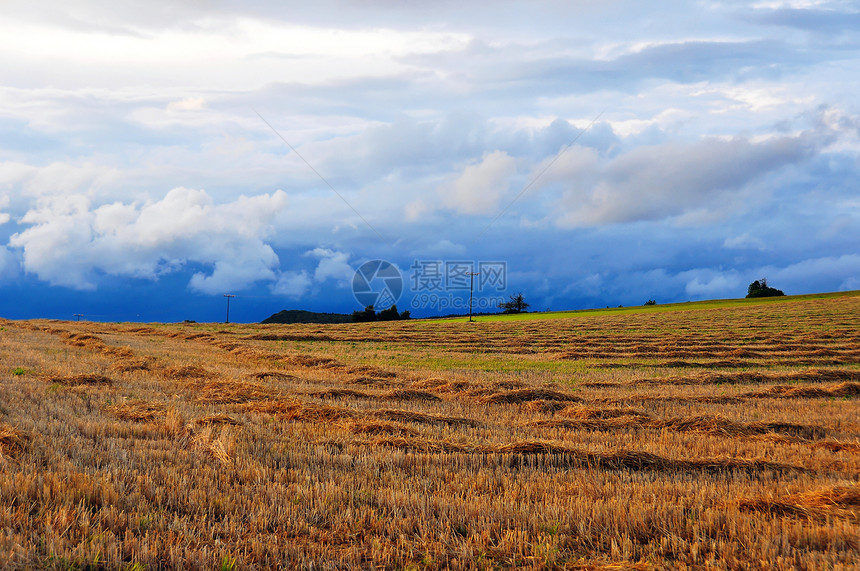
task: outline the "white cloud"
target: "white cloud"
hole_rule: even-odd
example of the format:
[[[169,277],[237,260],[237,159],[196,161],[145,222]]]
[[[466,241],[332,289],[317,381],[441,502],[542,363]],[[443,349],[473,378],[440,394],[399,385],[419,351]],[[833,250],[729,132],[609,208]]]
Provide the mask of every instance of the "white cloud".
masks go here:
[[[10,200],[8,195],[0,195],[0,210],[9,206]],[[8,213],[0,212],[0,225],[7,223],[11,219],[11,215]]]
[[[92,209],[88,198],[81,194],[44,198],[21,219],[30,227],[12,236],[9,245],[22,251],[24,269],[53,284],[82,289],[95,289],[98,272],[114,275],[153,279],[189,264],[200,264],[212,268],[211,273],[196,272],[188,284],[194,290],[212,294],[245,287],[259,280],[274,280],[279,262],[277,255],[265,241],[273,231],[271,224],[274,217],[288,205],[283,191],[251,197],[241,196],[231,203],[215,204],[205,191],[179,187],[172,190],[161,200],[137,204],[112,203]]]
[[[708,270],[695,270],[695,271],[682,273],[686,277],[691,273],[698,274],[686,283],[685,290],[687,294],[693,297],[704,298],[730,298],[737,297],[742,285],[741,277],[735,271],[723,272]]]
[[[730,237],[726,238],[723,244],[723,247],[733,249],[756,249],[762,251],[767,250],[767,246],[764,241],[756,237],[752,236],[748,233],[745,233],[738,236]]]
[[[419,255],[424,254],[438,255],[442,256],[449,255],[456,255],[461,256],[465,254],[467,250],[464,245],[455,243],[447,239],[443,239],[433,244],[431,244],[421,250]]]
[[[502,150],[485,153],[479,162],[466,166],[455,180],[439,189],[439,194],[442,206],[463,214],[494,214],[500,209],[500,200],[507,195],[512,176],[515,174],[517,161]]]
[[[324,248],[316,248],[305,255],[318,258],[319,262],[314,274],[314,281],[321,282],[331,279],[342,285],[348,285],[351,281],[356,271],[349,263],[350,254],[346,252],[335,251]]]
[[[53,284],[88,290],[96,289],[91,278],[93,253],[92,214],[89,210],[89,201],[84,195],[70,195],[41,200],[38,209],[29,211],[20,221],[32,226],[26,230],[13,235],[8,242],[10,247],[23,249],[23,267],[28,272],[34,273],[41,279]]]
[[[783,0],[779,1],[771,0],[763,0],[765,1],[753,2],[752,7],[756,9],[761,9],[776,10],[785,8],[796,9],[807,9],[825,6],[833,1],[831,0]]]
[[[846,255],[811,258],[782,267],[769,266],[760,269],[757,275],[766,277],[771,286],[784,290],[787,294],[804,292],[823,291],[848,289],[852,285],[856,285],[860,279],[860,254],[847,254]]]
[[[201,97],[187,97],[177,101],[172,101],[167,106],[167,111],[172,112],[177,112],[196,111],[204,108],[206,104],[206,100]]]
[[[292,298],[298,299],[304,296],[309,290],[312,284],[312,279],[305,271],[295,272],[288,271],[280,273],[275,283],[270,286],[270,290],[277,295],[283,295]]]
[[[422,200],[418,199],[411,202],[404,207],[404,216],[407,221],[412,222],[418,221],[424,216],[434,211]]]
[[[439,30],[383,28],[378,25],[352,30],[327,26],[304,25],[240,14],[222,15],[201,15],[186,26],[167,25],[143,31],[132,23],[126,29],[129,33],[114,33],[110,30],[86,29],[56,25],[47,18],[22,22],[8,17],[0,23],[0,32],[9,46],[14,46],[22,64],[31,66],[31,73],[49,77],[48,64],[53,63],[54,86],[75,87],[88,84],[115,87],[118,83],[142,86],[203,84],[215,89],[232,89],[239,85],[247,89],[261,88],[275,78],[298,77],[309,83],[325,82],[344,77],[391,74],[409,69],[401,60],[408,55],[434,53],[460,47],[468,43],[469,34]]]
[[[726,141],[714,138],[705,138],[693,144],[671,143],[638,147],[606,162],[596,174],[585,163],[561,201],[564,211],[558,220],[563,227],[578,227],[648,220],[658,220],[685,215],[692,216],[691,221],[715,219],[720,209],[736,209],[748,184],[779,168],[797,163],[810,155],[815,140],[809,132],[796,137],[781,137],[754,144],[742,136]],[[596,180],[590,187],[581,181]],[[570,161],[565,155],[558,162]]]
[[[214,268],[210,274],[199,272],[192,275],[189,285],[191,289],[202,293],[213,294],[229,292],[243,289],[259,281],[269,281],[276,278],[276,274],[272,269],[277,265],[278,259],[273,250],[267,245],[252,244],[247,248],[240,248],[230,254],[229,259],[215,261]],[[247,249],[247,257],[243,251]]]
[[[116,168],[91,162],[76,164],[65,162],[54,162],[41,167],[19,162],[7,161],[0,164],[0,187],[19,188],[23,194],[32,196],[67,195],[73,193],[83,193],[90,194],[110,187],[118,183],[122,177],[122,172]]]

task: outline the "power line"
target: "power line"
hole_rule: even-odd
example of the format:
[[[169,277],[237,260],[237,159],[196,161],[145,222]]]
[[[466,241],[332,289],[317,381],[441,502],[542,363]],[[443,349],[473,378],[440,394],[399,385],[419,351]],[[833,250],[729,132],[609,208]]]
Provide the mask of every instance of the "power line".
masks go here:
[[[302,160],[320,179],[324,183],[364,222],[383,242],[386,242],[382,235],[347,201],[345,197],[332,186],[306,159],[256,110],[254,111],[267,126]]]
[[[508,209],[528,191],[555,163],[583,134],[587,132],[604,113],[606,109],[605,107],[598,115],[594,117],[590,123],[576,135],[572,141],[563,147],[555,157],[517,194],[510,203],[495,216],[478,235],[476,239],[480,238],[494,223],[506,213]]]

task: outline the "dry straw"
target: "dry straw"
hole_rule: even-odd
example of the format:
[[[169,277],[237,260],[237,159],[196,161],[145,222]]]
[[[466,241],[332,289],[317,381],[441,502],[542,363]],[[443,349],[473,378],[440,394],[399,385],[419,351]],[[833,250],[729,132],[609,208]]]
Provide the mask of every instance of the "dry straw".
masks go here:
[[[176,366],[168,366],[161,370],[162,376],[168,379],[176,380],[193,379],[205,379],[213,377],[214,373],[202,367],[194,365],[180,365]]]
[[[220,425],[243,426],[244,422],[225,413],[217,413],[198,418],[193,422],[197,425],[209,425],[211,424]]]
[[[113,386],[113,380],[103,375],[93,374],[79,374],[77,375],[54,375],[46,376],[42,379],[47,383],[71,386],[83,386],[87,385],[106,386]]]
[[[418,430],[401,423],[382,420],[353,419],[339,421],[339,426],[354,434],[368,434],[377,435],[381,434],[392,435],[418,435]]]
[[[166,412],[166,407],[163,403],[155,402],[149,402],[141,400],[132,400],[112,405],[105,408],[106,412],[122,420],[127,420],[137,422],[151,422],[164,416]]]
[[[15,458],[25,451],[30,438],[22,431],[10,425],[4,423],[0,423],[0,461],[6,457]]]
[[[393,389],[384,393],[379,396],[379,400],[414,401],[426,401],[435,402],[443,400],[436,395],[423,390],[409,389]]]
[[[736,500],[735,504],[742,510],[762,512],[772,515],[805,518],[825,519],[834,517],[847,519],[854,522],[860,522],[860,487],[856,484],[850,484],[831,487],[794,494],[778,498],[774,497]]]
[[[860,383],[856,382],[845,382],[825,387],[807,387],[784,385],[778,385],[759,391],[749,393],[745,396],[756,398],[809,398],[832,397],[849,397],[860,396]]]
[[[574,395],[548,389],[518,389],[489,394],[478,398],[478,401],[485,404],[512,404],[535,401],[576,402],[582,400]]]
[[[278,395],[278,391],[270,387],[255,383],[235,380],[216,380],[203,383],[196,387],[196,401],[209,404],[240,404],[259,400],[270,399]]]
[[[402,422],[409,422],[421,424],[434,424],[460,426],[479,426],[483,423],[468,418],[437,415],[399,409],[382,409],[371,412],[370,414],[377,418]]]

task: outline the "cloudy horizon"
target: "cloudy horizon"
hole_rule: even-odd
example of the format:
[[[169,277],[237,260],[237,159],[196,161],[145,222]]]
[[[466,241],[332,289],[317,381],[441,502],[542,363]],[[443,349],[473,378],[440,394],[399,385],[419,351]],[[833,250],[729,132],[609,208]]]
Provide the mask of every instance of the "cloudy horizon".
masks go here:
[[[447,308],[416,307],[409,286],[416,261],[505,262],[505,296],[522,291],[534,309],[556,310],[743,297],[750,282],[762,277],[789,294],[860,289],[860,129],[858,36],[860,13],[851,1],[671,2],[656,8],[636,2],[445,2],[418,5],[379,1],[325,1],[311,6],[267,1],[187,3],[40,0],[7,8],[0,24],[0,187],[0,317],[151,321],[222,321],[226,293],[236,294],[230,320],[255,322],[285,308],[348,313],[359,308],[351,288],[355,268],[369,260],[388,260],[401,269],[406,289],[397,306],[419,315],[451,313]]]

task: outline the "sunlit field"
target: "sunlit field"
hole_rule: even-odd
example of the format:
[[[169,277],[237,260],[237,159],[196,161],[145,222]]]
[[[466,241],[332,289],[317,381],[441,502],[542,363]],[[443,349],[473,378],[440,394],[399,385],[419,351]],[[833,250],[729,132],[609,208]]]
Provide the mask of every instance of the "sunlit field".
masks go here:
[[[860,295],[853,293],[820,297],[586,312],[530,318],[422,321],[337,325],[114,324],[48,321],[0,321],[0,568],[52,569],[556,569],[860,569]]]

